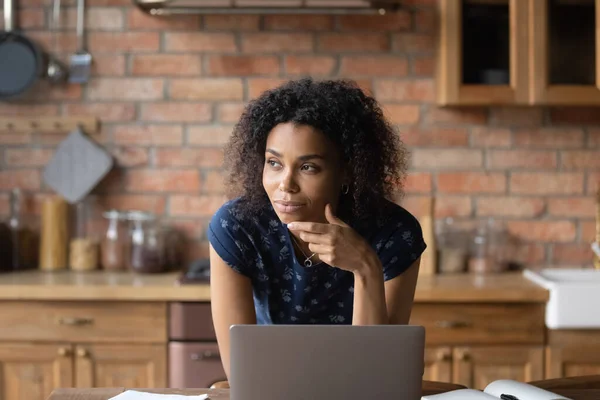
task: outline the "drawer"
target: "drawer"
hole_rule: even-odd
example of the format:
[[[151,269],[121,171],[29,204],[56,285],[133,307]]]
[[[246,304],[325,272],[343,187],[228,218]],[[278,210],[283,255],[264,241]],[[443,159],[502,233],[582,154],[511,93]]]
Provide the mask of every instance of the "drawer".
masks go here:
[[[172,340],[203,340],[212,341],[216,340],[216,336],[212,320],[211,308],[210,303],[179,303],[175,302],[169,304],[169,338]]]
[[[23,341],[59,341],[108,343],[113,342],[125,343],[129,342],[142,343],[163,343],[167,342],[166,303],[159,302],[143,303],[121,302],[39,302],[14,301],[0,303],[0,340]]]
[[[217,343],[169,342],[169,388],[208,388],[216,382],[227,380],[222,364]]]
[[[479,304],[467,303],[463,304],[455,303],[451,304],[439,303],[415,303],[411,315],[410,324],[424,326],[426,330],[426,344],[468,344],[543,344],[545,332],[544,317],[544,305],[532,303],[514,304]]]

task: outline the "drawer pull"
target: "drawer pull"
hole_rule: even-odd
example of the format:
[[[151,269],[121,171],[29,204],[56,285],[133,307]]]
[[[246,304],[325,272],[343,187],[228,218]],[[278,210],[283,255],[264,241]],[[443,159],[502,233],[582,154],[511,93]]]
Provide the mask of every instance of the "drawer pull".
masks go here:
[[[95,321],[91,318],[81,317],[61,317],[58,321],[59,325],[78,326],[91,325]]]
[[[440,328],[448,328],[452,329],[459,328],[466,328],[471,326],[471,324],[467,322],[463,321],[451,321],[443,320],[441,321],[437,321],[436,320],[435,325]]]
[[[88,357],[89,353],[86,349],[82,348],[78,348],[77,351],[77,356],[81,358],[83,358]]]
[[[437,361],[443,362],[447,362],[451,361],[451,355],[449,351],[439,351],[437,355]]]
[[[57,352],[59,356],[64,357],[65,357],[69,356],[71,352],[69,348],[67,347],[60,347]]]
[[[207,350],[201,353],[194,353],[190,354],[190,359],[193,361],[216,360],[220,360],[221,359],[220,354],[219,352]]]

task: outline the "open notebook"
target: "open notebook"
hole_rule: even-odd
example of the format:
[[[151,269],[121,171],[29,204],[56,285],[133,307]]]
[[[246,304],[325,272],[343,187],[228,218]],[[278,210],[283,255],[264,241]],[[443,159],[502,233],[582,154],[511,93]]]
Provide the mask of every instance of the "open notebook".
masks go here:
[[[496,380],[488,385],[483,391],[472,389],[460,389],[440,394],[427,396],[423,396],[421,400],[517,400],[572,400],[546,390],[544,390],[528,384],[512,380]]]

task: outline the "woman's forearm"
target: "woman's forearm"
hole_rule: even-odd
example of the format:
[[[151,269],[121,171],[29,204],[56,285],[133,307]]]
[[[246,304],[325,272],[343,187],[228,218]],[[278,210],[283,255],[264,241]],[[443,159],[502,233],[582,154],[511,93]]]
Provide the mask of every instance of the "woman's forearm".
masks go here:
[[[386,306],[384,281],[381,264],[378,258],[375,256],[365,261],[363,268],[353,273],[355,279],[354,288],[353,319],[352,325],[380,325],[389,323],[389,319]]]

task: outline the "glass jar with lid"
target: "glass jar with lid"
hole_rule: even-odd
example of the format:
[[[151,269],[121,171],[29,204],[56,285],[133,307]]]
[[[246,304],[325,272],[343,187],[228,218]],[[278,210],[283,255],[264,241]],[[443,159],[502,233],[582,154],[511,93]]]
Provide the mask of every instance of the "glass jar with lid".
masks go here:
[[[69,265],[72,270],[79,271],[87,271],[97,269],[99,264],[99,241],[98,232],[96,229],[96,221],[98,216],[97,200],[95,196],[89,196],[75,204],[75,224],[72,238],[70,242],[69,251]]]
[[[103,213],[103,217],[107,220],[107,227],[102,241],[101,252],[101,264],[104,269],[113,271],[126,270],[128,265],[127,260],[128,237],[126,227],[123,222],[126,220],[126,213],[115,210],[110,210]]]
[[[155,215],[145,212],[133,211],[128,213],[128,218],[130,222],[130,240],[129,269],[135,272],[142,273],[155,273],[164,272],[166,268],[165,261],[165,251],[162,231]]]

